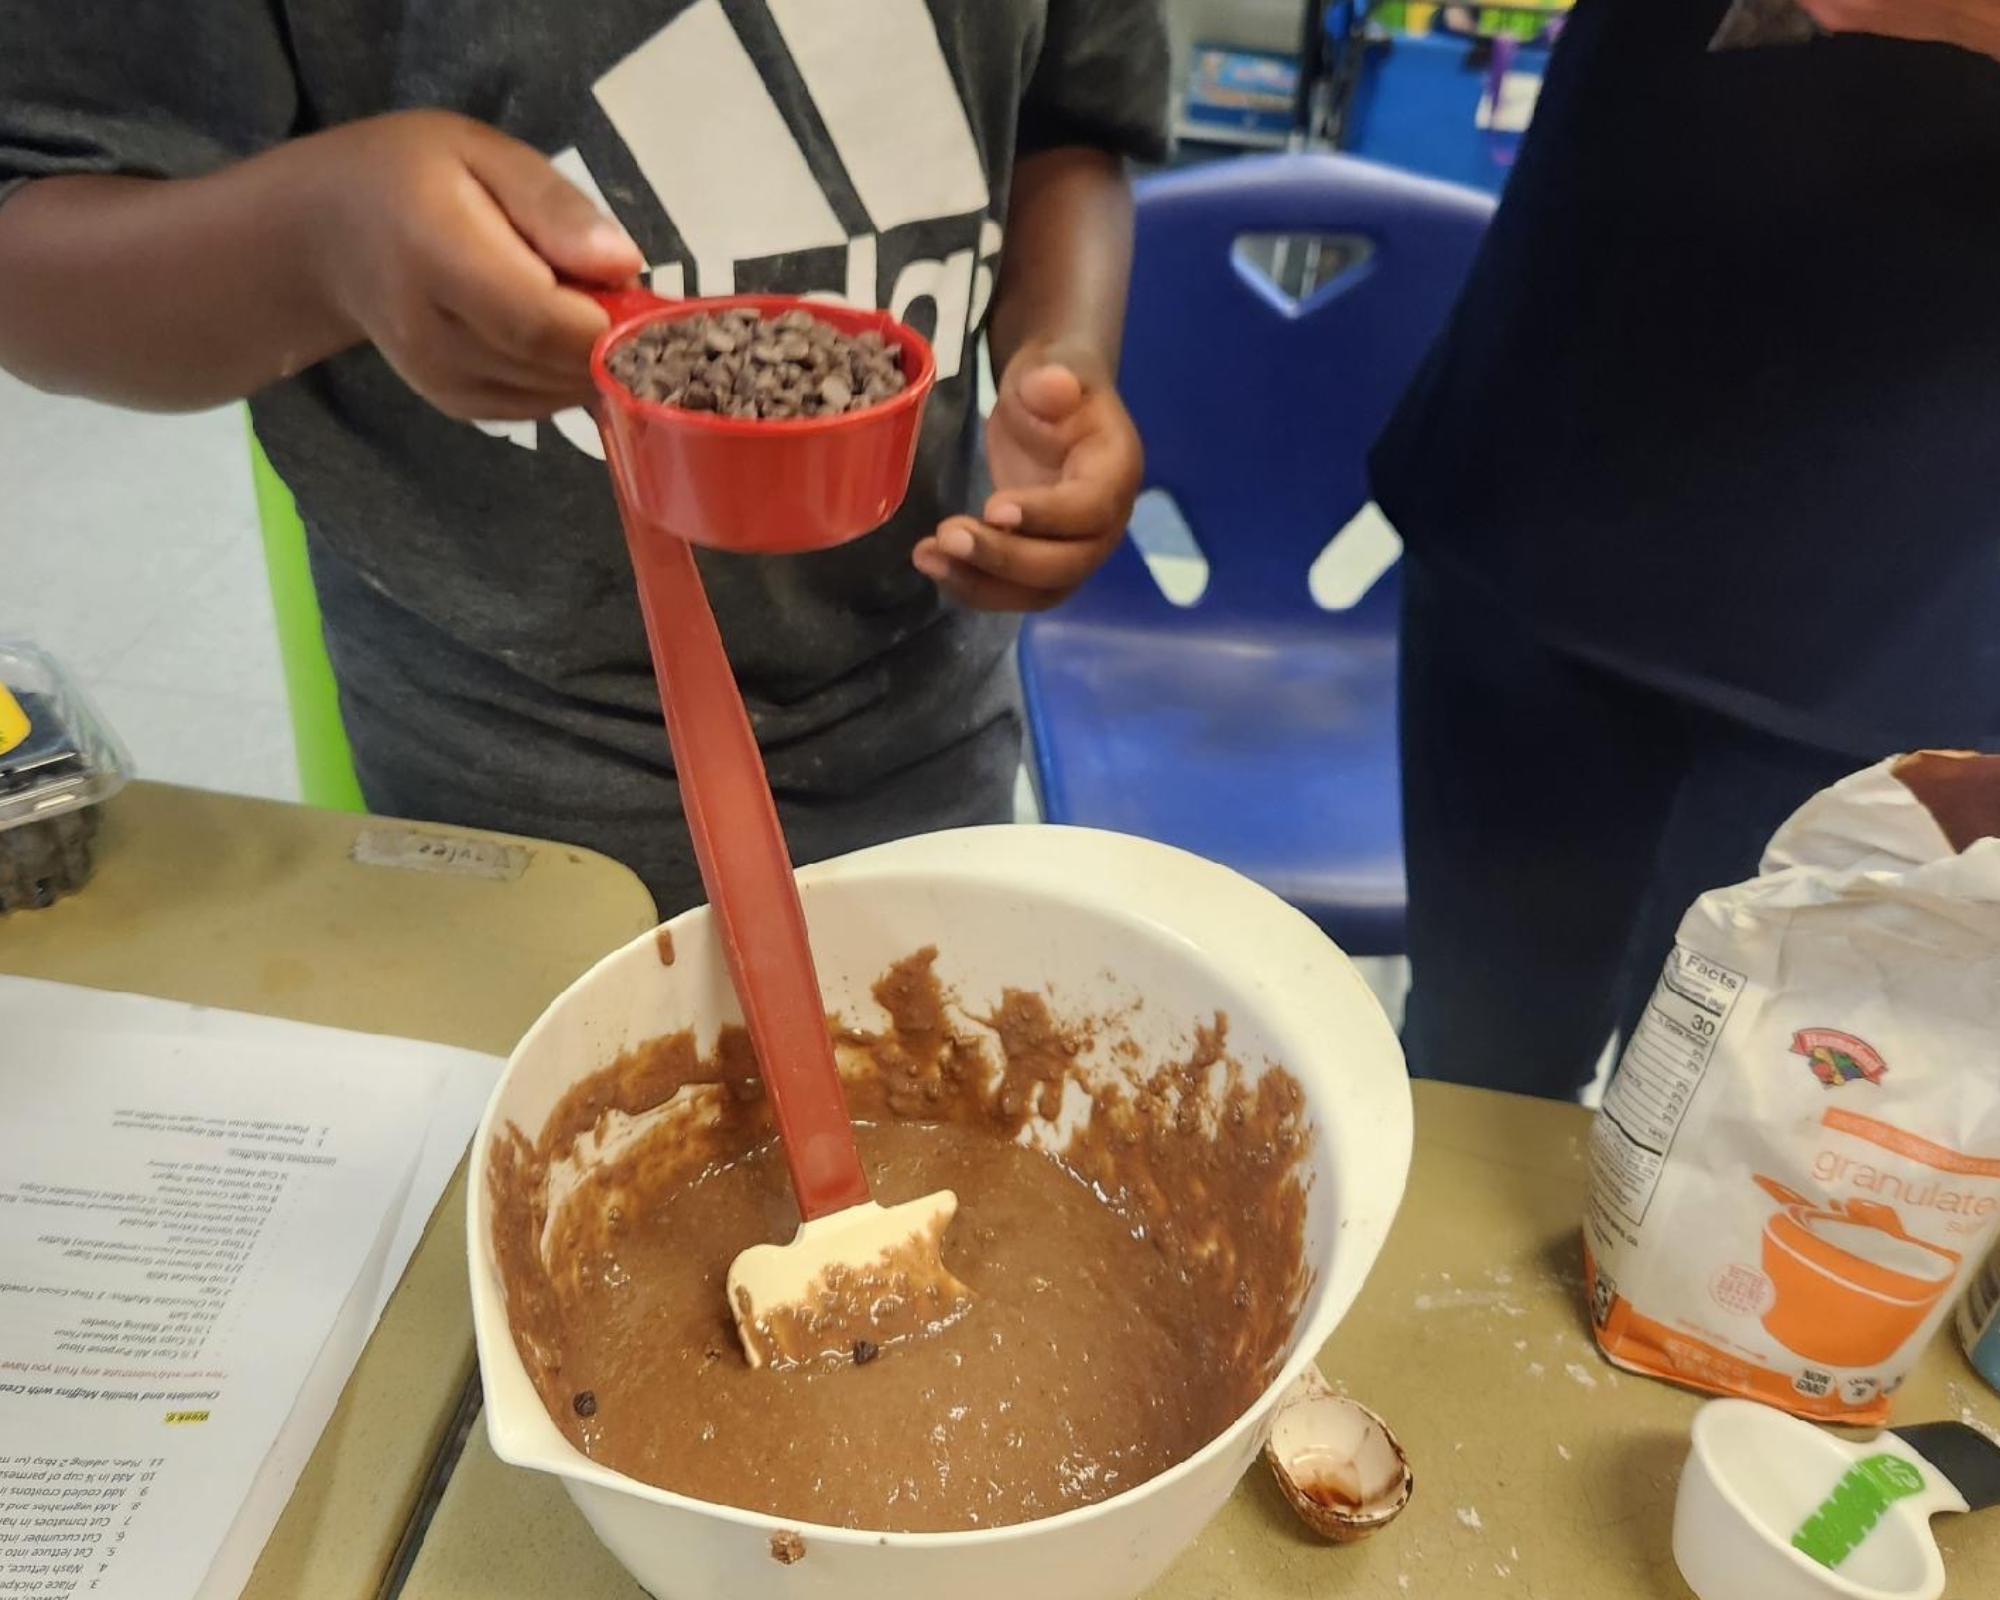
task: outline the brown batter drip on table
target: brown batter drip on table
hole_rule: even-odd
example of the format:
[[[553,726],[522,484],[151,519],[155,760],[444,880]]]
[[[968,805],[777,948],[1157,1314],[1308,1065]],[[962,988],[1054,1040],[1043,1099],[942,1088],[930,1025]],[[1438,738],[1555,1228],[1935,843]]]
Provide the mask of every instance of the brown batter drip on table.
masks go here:
[[[705,1058],[686,1032],[641,1045],[567,1092],[534,1142],[512,1127],[493,1146],[489,1167],[497,1254],[517,1347],[557,1427],[597,1462],[686,1495],[803,1521],[884,1530],[935,1531],[1024,1522],[1130,1489],[1192,1454],[1241,1414],[1275,1372],[1311,1281],[1303,1257],[1306,1133],[1298,1083],[1274,1067],[1252,1080],[1227,1053],[1225,1019],[1199,1030],[1189,1058],[1144,1072],[1124,1040],[1108,1042],[1125,1080],[1090,1091],[1080,1062],[1098,1041],[1091,1025],[1060,1022],[1040,996],[1011,990],[981,1028],[954,1019],[925,950],[895,965],[873,990],[890,1023],[877,1034],[831,1019],[863,1161],[884,1205],[951,1187],[961,1200],[944,1259],[978,1299],[943,1332],[784,1371],[749,1369],[735,1336],[722,1285],[731,1259],[749,1244],[788,1239],[798,1220],[746,1034],[727,1028]],[[548,1214],[551,1174],[650,1112],[663,1126],[617,1149]],[[1015,1142],[1064,1115],[1075,1129],[1049,1152]],[[586,1417],[571,1402],[586,1389],[596,1400]]]

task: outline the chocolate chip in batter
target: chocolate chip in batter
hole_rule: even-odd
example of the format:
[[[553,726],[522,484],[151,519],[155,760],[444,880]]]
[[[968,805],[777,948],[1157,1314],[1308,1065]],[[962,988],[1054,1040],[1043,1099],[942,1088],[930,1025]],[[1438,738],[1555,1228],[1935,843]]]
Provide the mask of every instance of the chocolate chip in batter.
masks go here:
[[[596,1413],[598,1406],[596,1395],[593,1390],[583,1390],[576,1393],[572,1402],[573,1409],[579,1417],[588,1418]]]
[[[762,420],[783,420],[837,415],[868,409],[906,388],[900,349],[872,330],[851,336],[801,309],[772,318],[739,309],[667,320],[644,327],[612,351],[608,363],[614,376],[640,399],[687,409]]]
[[[866,1339],[856,1341],[853,1347],[853,1360],[855,1365],[865,1365],[875,1360],[879,1354],[879,1347]]]

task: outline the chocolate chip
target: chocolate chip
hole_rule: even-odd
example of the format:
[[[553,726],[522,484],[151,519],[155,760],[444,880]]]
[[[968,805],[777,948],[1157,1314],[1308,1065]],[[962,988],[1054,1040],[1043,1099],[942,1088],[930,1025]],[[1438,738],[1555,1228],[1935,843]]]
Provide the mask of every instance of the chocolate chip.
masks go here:
[[[608,362],[614,374],[638,398],[685,409],[767,420],[840,415],[877,405],[908,387],[898,347],[873,330],[851,337],[810,313],[797,309],[770,320],[745,310],[665,320],[642,329],[613,351]]]
[[[879,1347],[868,1340],[858,1340],[853,1347],[853,1360],[856,1365],[865,1365],[876,1359],[879,1354]]]
[[[576,1415],[583,1418],[589,1418],[597,1412],[597,1398],[592,1390],[583,1390],[576,1393],[572,1402],[573,1409]]]

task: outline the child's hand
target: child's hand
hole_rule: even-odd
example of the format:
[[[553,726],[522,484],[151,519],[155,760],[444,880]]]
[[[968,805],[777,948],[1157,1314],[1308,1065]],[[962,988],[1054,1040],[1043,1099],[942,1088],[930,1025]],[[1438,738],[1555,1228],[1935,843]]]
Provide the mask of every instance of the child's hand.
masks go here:
[[[914,550],[915,566],[966,605],[989,610],[1036,611],[1054,606],[1075,590],[1106,560],[1124,533],[1142,477],[1143,457],[1138,434],[1101,362],[1075,353],[1032,344],[1015,353],[1003,374],[987,431],[987,452],[996,490],[984,508],[984,520],[954,516]]]
[[[311,198],[320,222],[322,292],[418,394],[449,415],[463,419],[504,420],[544,416],[589,397],[588,351],[608,319],[586,295],[557,286],[557,274],[610,286],[629,281],[643,266],[637,246],[534,149],[470,119],[438,111],[383,115],[321,135]]]
[[[1801,6],[1828,32],[1861,32],[1921,41],[1949,43],[2000,60],[2000,0],[1800,0]]]

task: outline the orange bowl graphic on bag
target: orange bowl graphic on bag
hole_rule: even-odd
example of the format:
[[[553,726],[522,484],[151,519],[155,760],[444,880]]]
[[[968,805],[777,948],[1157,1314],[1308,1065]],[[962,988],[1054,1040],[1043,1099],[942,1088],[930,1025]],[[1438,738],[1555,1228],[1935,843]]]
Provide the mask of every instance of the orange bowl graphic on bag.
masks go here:
[[[1764,1329],[1783,1346],[1810,1361],[1834,1367],[1872,1367],[1888,1360],[1915,1331],[1953,1282],[1962,1256],[1909,1235],[1895,1209],[1868,1201],[1816,1203],[1767,1177],[1755,1180],[1784,1207],[1769,1217],[1763,1232],[1762,1261],[1773,1290],[1773,1304],[1762,1318]]]

